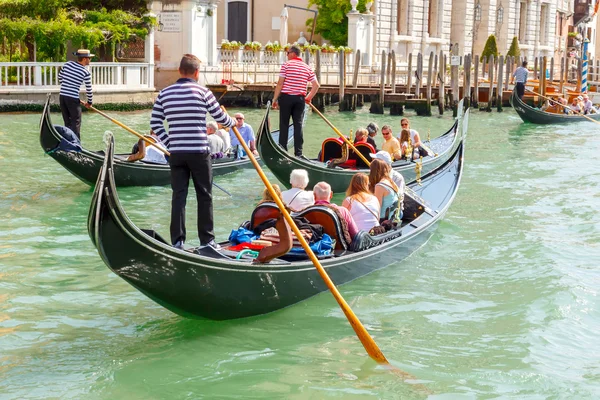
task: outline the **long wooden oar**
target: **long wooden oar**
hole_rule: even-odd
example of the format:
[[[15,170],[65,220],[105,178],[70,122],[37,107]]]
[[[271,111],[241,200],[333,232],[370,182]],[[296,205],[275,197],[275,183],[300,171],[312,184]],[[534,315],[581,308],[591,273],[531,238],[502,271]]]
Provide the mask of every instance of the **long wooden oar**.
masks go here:
[[[370,357],[379,363],[389,365],[388,361],[370,335],[353,312],[350,307],[343,298],[306,241],[292,218],[286,209],[281,199],[277,194],[242,137],[235,125],[232,128],[236,136],[260,177],[266,187],[277,205],[280,211],[291,228],[327,286],[340,306],[358,337]],[[405,373],[407,377],[411,375]]]
[[[92,106],[88,108],[101,115],[122,128],[133,134],[139,138],[144,140],[147,144],[153,146],[165,154],[165,155],[170,156],[170,153],[165,149],[157,145],[149,139],[138,133],[132,129],[99,110]],[[84,104],[83,102],[80,103]]]
[[[370,161],[365,158],[362,153],[359,152],[353,144],[324,116],[312,103],[308,103],[317,114],[333,129],[335,133],[345,141],[353,150],[367,165],[368,166],[370,166]]]
[[[525,89],[528,91],[532,93],[548,100],[551,102],[556,104],[564,108],[566,108],[572,111],[577,115],[585,118],[595,123],[600,124],[600,121],[595,120],[592,118],[586,115],[571,108],[570,106],[559,103],[552,99],[528,89]]]

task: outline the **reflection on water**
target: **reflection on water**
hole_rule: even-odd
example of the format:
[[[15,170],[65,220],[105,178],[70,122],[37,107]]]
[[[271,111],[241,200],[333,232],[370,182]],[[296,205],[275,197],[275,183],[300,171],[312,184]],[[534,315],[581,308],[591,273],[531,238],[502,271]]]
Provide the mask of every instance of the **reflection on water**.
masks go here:
[[[85,225],[92,191],[42,152],[37,139],[39,116],[30,114],[0,115],[0,383],[1,398],[117,398],[140,399],[185,398],[397,398],[422,399],[432,393],[434,398],[599,398],[600,370],[597,333],[600,329],[598,300],[600,245],[598,149],[599,139],[590,123],[561,126],[527,126],[512,111],[471,114],[464,178],[456,200],[430,241],[407,260],[341,287],[342,293],[393,364],[418,378],[407,383],[370,361],[329,292],[276,313],[240,321],[220,322],[185,320],[163,309],[111,273],[104,265],[87,236]],[[249,215],[263,188],[255,171],[245,170],[215,180],[234,196],[214,191],[217,238],[223,238]],[[119,196],[133,222],[168,237],[171,190],[167,187],[119,189]],[[127,152],[136,139],[96,114],[84,114],[83,146],[95,150],[104,149],[103,132],[110,129],[115,134],[118,151]],[[371,122],[390,125],[399,133],[399,117],[370,115],[365,107],[357,113],[336,113],[332,109],[327,115],[343,133]],[[307,122],[305,153],[316,156],[322,140],[333,132],[313,114]],[[413,128],[435,137],[452,126],[450,115],[430,118],[410,117]],[[139,132],[148,130],[149,111],[112,114]],[[188,236],[195,242],[196,199],[191,195],[188,201]],[[248,122],[257,126],[262,110],[244,110]]]

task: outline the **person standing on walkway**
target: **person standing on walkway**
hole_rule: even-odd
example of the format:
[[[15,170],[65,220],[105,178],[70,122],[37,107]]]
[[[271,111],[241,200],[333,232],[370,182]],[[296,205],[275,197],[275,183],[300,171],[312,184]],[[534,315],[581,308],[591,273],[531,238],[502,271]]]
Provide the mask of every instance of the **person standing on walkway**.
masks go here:
[[[293,121],[294,133],[294,152],[296,157],[303,157],[302,151],[303,147],[302,118],[305,107],[305,103],[310,103],[320,86],[314,72],[300,57],[300,50],[298,46],[292,45],[287,52],[288,61],[281,67],[279,78],[274,94],[273,108],[280,108],[280,125],[279,144],[287,150],[289,120],[291,115]],[[308,83],[311,83],[311,89],[308,95],[306,93]]]
[[[200,60],[192,54],[186,54],[182,57],[179,68],[180,80],[160,92],[153,107],[150,124],[152,129],[170,152],[169,162],[171,173],[172,198],[170,231],[172,244],[177,248],[182,249],[186,239],[185,212],[190,176],[195,187],[197,202],[197,229],[201,246],[210,246],[218,250],[219,246],[214,242],[214,229],[212,195],[212,168],[209,144],[207,136],[206,119],[207,112],[219,123],[227,127],[234,126],[234,120],[221,109],[219,104],[210,90],[198,84]],[[162,125],[166,118],[168,125],[168,130]]]
[[[71,129],[80,140],[81,115],[82,111],[81,109],[79,93],[81,85],[85,82],[87,101],[86,108],[92,107],[93,96],[92,89],[91,74],[85,67],[89,65],[91,58],[95,55],[86,49],[80,49],[72,54],[78,57],[77,62],[73,61],[69,61],[63,65],[58,75],[58,79],[61,84],[59,98],[60,106],[65,126]]]
[[[522,66],[517,68],[513,74],[513,83],[516,79],[516,84],[515,88],[520,99],[524,99],[523,98],[525,91],[525,85],[527,81],[529,70],[528,72],[527,65],[527,61],[523,61]]]

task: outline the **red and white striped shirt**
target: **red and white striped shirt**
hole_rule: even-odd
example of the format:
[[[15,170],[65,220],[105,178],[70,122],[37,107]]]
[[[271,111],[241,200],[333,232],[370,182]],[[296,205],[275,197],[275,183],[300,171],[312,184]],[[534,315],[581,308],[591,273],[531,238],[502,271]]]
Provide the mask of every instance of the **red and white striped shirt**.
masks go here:
[[[312,69],[298,57],[296,57],[285,63],[281,68],[280,75],[278,76],[285,78],[282,88],[281,93],[292,95],[306,96],[308,82],[316,81],[316,76]]]

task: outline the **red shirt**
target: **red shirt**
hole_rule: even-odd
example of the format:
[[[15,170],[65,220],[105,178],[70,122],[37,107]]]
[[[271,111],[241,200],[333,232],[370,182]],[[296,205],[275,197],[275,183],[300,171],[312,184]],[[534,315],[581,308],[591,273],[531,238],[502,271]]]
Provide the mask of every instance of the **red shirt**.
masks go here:
[[[344,207],[337,205],[326,200],[319,200],[314,203],[316,205],[331,205],[335,207],[340,213],[343,217],[347,224],[348,231],[353,241],[358,231],[357,226],[349,210]]]
[[[304,96],[306,95],[307,87],[308,82],[316,81],[316,77],[312,69],[298,57],[296,57],[285,63],[281,68],[279,76],[285,78],[282,88],[281,93]]]

